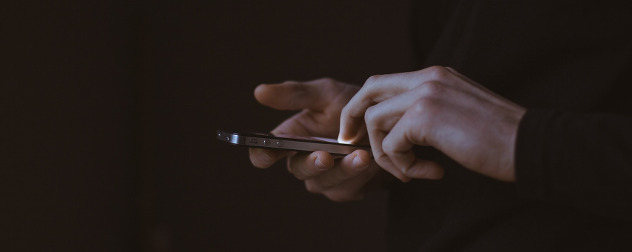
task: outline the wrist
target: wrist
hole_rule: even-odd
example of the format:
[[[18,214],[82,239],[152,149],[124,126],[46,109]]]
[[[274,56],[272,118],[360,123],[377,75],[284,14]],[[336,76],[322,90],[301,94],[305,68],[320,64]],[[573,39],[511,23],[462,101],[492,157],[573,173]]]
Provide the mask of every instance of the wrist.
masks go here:
[[[507,121],[507,130],[508,136],[506,137],[507,141],[504,150],[504,155],[500,155],[506,158],[500,164],[498,172],[498,179],[503,181],[510,182],[515,182],[516,180],[515,169],[516,171],[515,158],[515,152],[518,135],[518,131],[520,123],[526,112],[526,109],[517,106]]]

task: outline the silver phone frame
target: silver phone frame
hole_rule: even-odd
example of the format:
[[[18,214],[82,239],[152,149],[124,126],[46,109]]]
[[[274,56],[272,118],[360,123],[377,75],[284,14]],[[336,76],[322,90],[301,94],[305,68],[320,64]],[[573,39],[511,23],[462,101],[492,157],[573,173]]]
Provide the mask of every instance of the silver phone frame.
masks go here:
[[[316,139],[302,139],[287,137],[274,136],[270,134],[252,133],[242,132],[217,130],[217,139],[234,145],[262,148],[276,149],[280,150],[299,151],[309,152],[318,151],[325,151],[335,155],[347,155],[358,149],[366,150],[371,156],[372,154],[370,146],[357,145],[340,143],[327,142]]]

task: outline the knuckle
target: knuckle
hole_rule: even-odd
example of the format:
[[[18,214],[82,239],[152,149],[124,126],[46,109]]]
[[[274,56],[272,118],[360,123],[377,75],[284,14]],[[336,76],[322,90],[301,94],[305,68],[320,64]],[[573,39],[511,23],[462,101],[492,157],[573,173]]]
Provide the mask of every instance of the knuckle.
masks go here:
[[[374,75],[372,76],[371,76],[366,80],[365,85],[366,86],[371,86],[375,84],[382,76],[383,75]]]
[[[385,141],[382,143],[382,147],[385,154],[384,155],[384,159],[388,159],[388,155],[391,154],[395,153],[395,146],[393,142],[391,141]]]
[[[426,68],[427,72],[431,75],[432,79],[441,79],[445,78],[451,74],[451,72],[447,69],[445,67],[439,66],[433,66]]]
[[[419,86],[415,88],[415,91],[418,92],[419,97],[436,97],[441,96],[445,91],[446,86],[441,83],[436,81],[428,81],[430,82],[425,82],[423,83]]]
[[[437,101],[434,99],[433,99],[424,98],[420,99],[414,104],[412,109],[415,114],[416,115],[421,118],[427,117],[431,117],[435,114],[436,114],[439,106]]]
[[[439,113],[439,106],[434,99],[420,99],[415,103],[411,109],[416,122],[417,132],[425,132],[432,126],[428,124],[430,124],[433,120]]]
[[[367,125],[371,123],[375,118],[376,120],[377,114],[377,110],[375,106],[370,106],[365,112],[364,118]]]

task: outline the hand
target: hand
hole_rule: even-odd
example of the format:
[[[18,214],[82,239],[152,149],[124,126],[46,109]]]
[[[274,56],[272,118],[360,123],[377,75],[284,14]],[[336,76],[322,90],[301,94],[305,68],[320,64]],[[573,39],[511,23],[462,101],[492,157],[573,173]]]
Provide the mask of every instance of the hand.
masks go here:
[[[485,175],[504,181],[515,181],[514,149],[519,122],[527,110],[495,94],[450,68],[438,67],[431,67],[419,71],[377,76],[372,76],[342,111],[339,139],[353,141],[364,138],[360,129],[366,127],[375,159],[380,166],[399,178],[401,177],[437,179],[443,177],[443,168],[436,163],[416,158],[411,150],[414,145],[433,146],[465,167]]]
[[[335,201],[359,200],[367,191],[378,187],[388,176],[375,164],[370,157],[369,153],[363,150],[358,150],[336,161],[328,152],[318,151],[309,154],[284,151],[274,151],[266,149],[250,148],[250,159],[254,166],[261,168],[269,167],[279,160],[287,157],[288,170],[297,178],[304,181],[308,191],[315,193],[320,193]],[[273,130],[272,134],[284,134],[302,136],[334,137],[338,134],[340,115],[342,109],[351,98],[360,88],[329,79],[320,79],[307,82],[294,82],[290,81],[279,84],[268,85],[262,84],[255,89],[255,97],[261,104],[280,110],[303,110],[297,114],[286,120]]]

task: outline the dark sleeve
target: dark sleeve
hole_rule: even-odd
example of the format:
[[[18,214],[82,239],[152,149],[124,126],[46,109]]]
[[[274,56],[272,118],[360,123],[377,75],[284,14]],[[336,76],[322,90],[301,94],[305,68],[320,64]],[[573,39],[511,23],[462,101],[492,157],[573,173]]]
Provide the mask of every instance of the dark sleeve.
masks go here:
[[[433,48],[442,32],[458,2],[454,0],[432,1],[426,1],[416,0],[411,2],[411,32],[412,46],[415,57],[414,56],[415,63],[417,68],[422,67],[426,67],[424,64],[429,53]]]
[[[557,203],[585,210],[603,216],[631,221],[632,217],[632,116],[592,114],[579,114],[545,110],[528,110],[520,124],[516,146],[516,173],[518,190],[521,195],[533,199]]]

